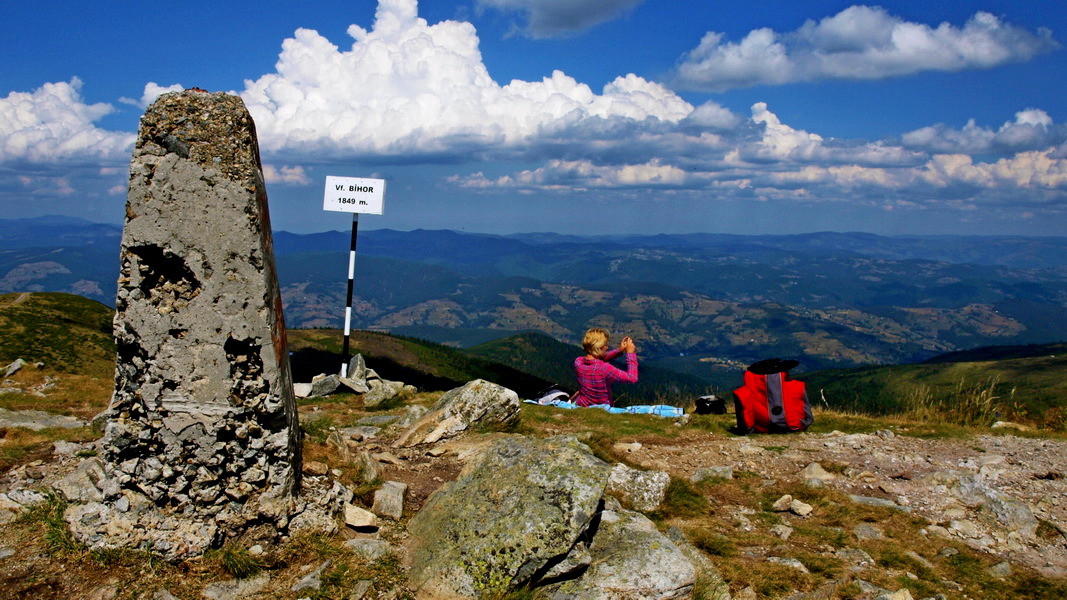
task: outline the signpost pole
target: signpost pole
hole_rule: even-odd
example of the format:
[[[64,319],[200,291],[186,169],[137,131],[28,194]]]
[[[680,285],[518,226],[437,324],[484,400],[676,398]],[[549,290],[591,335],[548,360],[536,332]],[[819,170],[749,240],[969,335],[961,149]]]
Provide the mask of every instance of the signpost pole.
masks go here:
[[[347,370],[350,357],[350,333],[354,278],[358,223],[358,217],[359,213],[352,213],[352,226],[348,271],[347,294],[345,314],[342,359],[342,363],[340,371],[341,377],[347,377]]]
[[[348,377],[348,370],[352,304],[354,283],[355,261],[359,213],[382,215],[386,180],[379,179],[327,176],[324,189],[323,210],[352,213],[352,228],[348,271],[347,298],[345,312],[342,360],[339,376]]]

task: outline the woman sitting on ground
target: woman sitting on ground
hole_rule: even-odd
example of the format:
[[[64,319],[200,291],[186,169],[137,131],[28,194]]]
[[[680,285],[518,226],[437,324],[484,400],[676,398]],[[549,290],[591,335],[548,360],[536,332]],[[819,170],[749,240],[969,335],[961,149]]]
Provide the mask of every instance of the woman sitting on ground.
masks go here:
[[[602,328],[591,328],[586,333],[583,340],[583,347],[588,355],[576,358],[574,364],[579,390],[573,399],[578,406],[589,406],[602,405],[613,406],[611,383],[616,382],[635,383],[638,379],[638,363],[635,346],[631,337],[624,337],[618,349],[608,350],[609,342],[609,333]],[[610,364],[611,360],[623,353],[626,354],[627,369],[624,371]]]

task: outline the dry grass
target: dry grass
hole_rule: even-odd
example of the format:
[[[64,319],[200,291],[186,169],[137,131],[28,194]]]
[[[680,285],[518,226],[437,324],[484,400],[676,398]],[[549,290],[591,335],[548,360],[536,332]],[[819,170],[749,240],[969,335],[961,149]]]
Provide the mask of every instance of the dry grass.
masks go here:
[[[919,385],[911,389],[905,399],[904,406],[904,417],[921,422],[948,422],[969,427],[988,427],[1001,417],[1007,418],[1009,411],[1007,407],[1014,405],[1015,389],[1011,389],[1004,399],[999,395],[1000,381],[999,377],[991,377],[987,380],[977,384],[967,384],[965,380],[960,380],[953,393],[947,396],[937,397],[929,386]]]
[[[113,381],[88,375],[59,373],[47,368],[39,369],[31,366],[24,368],[9,378],[11,383],[6,386],[21,388],[25,392],[0,394],[0,407],[12,410],[37,410],[89,419],[106,409],[113,389]],[[40,391],[41,395],[33,393],[35,389]]]

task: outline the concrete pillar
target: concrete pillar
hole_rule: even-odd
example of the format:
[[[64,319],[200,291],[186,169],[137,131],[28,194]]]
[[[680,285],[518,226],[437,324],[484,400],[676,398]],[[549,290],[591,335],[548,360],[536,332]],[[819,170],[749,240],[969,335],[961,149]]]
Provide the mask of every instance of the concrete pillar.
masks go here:
[[[284,520],[279,504],[298,491],[300,472],[300,432],[289,364],[281,298],[276,275],[267,202],[254,124],[241,99],[227,94],[190,90],[162,95],[143,115],[131,164],[114,327],[118,353],[115,388],[105,432],[105,459],[110,477],[124,489],[145,495],[158,507],[209,517],[236,503],[246,506],[245,514],[256,515],[258,504],[273,506],[262,510]]]

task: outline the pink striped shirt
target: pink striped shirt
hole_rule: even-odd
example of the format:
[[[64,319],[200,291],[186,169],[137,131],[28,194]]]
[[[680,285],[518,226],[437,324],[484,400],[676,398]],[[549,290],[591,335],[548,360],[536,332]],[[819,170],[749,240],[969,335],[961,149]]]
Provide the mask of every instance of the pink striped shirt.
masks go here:
[[[574,366],[579,387],[579,391],[573,401],[580,406],[588,406],[605,404],[613,406],[613,398],[611,390],[611,383],[616,381],[628,383],[635,383],[638,379],[638,362],[636,353],[626,353],[627,369],[624,371],[608,363],[623,352],[617,349],[612,349],[606,353],[602,359],[592,359],[587,356],[580,356],[575,359]]]

